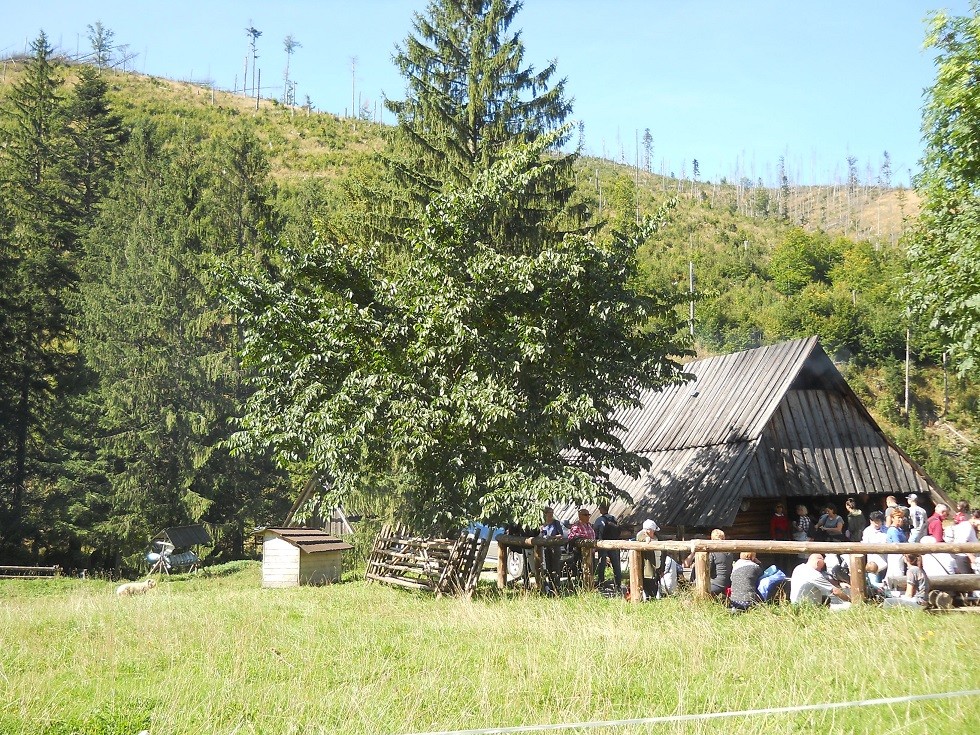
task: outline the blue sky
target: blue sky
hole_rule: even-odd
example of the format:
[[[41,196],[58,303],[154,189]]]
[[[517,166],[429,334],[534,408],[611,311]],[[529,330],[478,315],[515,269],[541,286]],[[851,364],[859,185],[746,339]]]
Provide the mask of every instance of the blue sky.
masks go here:
[[[693,159],[698,159],[703,180],[744,177],[773,182],[779,156],[784,156],[793,183],[825,183],[846,177],[847,156],[856,156],[861,176],[877,175],[885,150],[890,154],[895,183],[906,183],[921,154],[920,117],[923,90],[933,82],[933,60],[922,48],[927,12],[945,7],[955,15],[969,14],[969,1],[869,0],[778,0],[527,0],[515,24],[522,29],[528,60],[538,68],[553,58],[574,102],[574,119],[584,121],[586,152],[633,163],[637,138],[648,127],[654,139],[653,170],[691,175]],[[128,44],[136,71],[179,79],[213,80],[219,89],[241,84],[249,24],[262,31],[258,47],[263,87],[273,86],[269,96],[280,95],[285,58],[283,39],[291,33],[302,45],[293,56],[291,77],[298,81],[298,100],[308,95],[316,108],[344,115],[355,104],[381,109],[381,94],[400,99],[405,90],[390,57],[410,30],[412,13],[425,10],[426,0],[282,0],[275,2],[216,0],[119,1],[37,0],[32,3],[9,3],[0,26],[0,55],[20,52],[42,27],[53,43],[71,53],[87,50],[86,26],[98,20],[114,31],[116,44]],[[351,57],[357,58],[352,80]]]

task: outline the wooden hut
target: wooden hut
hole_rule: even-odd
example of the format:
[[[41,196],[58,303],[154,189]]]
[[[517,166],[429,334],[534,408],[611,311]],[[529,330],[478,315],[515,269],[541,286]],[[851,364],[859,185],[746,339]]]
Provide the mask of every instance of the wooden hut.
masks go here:
[[[916,463],[897,447],[882,431],[814,337],[691,362],[683,368],[693,379],[643,396],[641,407],[622,410],[618,416],[626,448],[648,459],[652,466],[637,479],[615,473],[610,479],[633,499],[632,503],[616,500],[610,509],[623,522],[638,526],[648,517],[682,538],[715,527],[726,529],[730,538],[768,538],[771,513],[776,501],[784,502],[792,519],[794,505],[806,502],[812,515],[828,502],[834,502],[842,514],[845,497],[855,497],[868,511],[876,508],[887,494],[901,497],[912,492],[933,502],[948,502],[948,498]],[[573,515],[572,507],[562,509],[562,517]]]
[[[262,587],[285,587],[303,585],[319,585],[339,581],[342,573],[342,555],[344,551],[352,549],[351,545],[318,529],[296,528],[265,528],[258,532],[263,542]]]

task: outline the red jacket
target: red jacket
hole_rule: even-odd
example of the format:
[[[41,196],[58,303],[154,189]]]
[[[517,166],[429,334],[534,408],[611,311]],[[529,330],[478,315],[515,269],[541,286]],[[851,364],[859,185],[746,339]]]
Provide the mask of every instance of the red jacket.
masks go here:
[[[788,517],[785,515],[776,515],[774,514],[771,519],[770,526],[770,535],[773,540],[788,540],[790,537],[790,526]]]

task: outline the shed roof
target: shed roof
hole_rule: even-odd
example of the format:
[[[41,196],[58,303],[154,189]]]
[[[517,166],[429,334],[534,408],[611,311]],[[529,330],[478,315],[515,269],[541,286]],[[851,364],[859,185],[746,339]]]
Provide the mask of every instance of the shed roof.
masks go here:
[[[648,459],[652,466],[637,479],[614,473],[610,480],[633,498],[633,504],[615,501],[610,510],[626,523],[638,523],[649,516],[662,525],[696,527],[731,526],[743,499],[857,494],[862,492],[903,494],[914,491],[946,498],[926,473],[886,437],[814,337],[731,354],[694,361],[683,368],[693,379],[641,397],[641,406],[621,410],[615,417],[621,425],[624,447]]]
[[[319,529],[289,527],[287,528],[266,528],[256,533],[263,535],[272,534],[281,538],[307,553],[313,553],[350,550],[354,546]]]
[[[173,527],[165,529],[156,535],[153,540],[163,539],[170,542],[175,548],[179,548],[202,545],[208,546],[212,544],[212,540],[204,526],[200,524],[185,526]]]

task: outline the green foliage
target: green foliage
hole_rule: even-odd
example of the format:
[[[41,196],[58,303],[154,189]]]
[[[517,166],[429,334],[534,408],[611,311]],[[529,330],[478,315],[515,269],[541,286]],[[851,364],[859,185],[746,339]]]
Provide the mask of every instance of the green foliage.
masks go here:
[[[926,47],[935,50],[937,74],[934,84],[927,92],[923,115],[923,130],[926,146],[917,187],[923,198],[923,211],[909,239],[909,251],[913,270],[909,294],[912,304],[931,318],[932,327],[940,332],[964,372],[975,371],[980,364],[980,240],[980,150],[980,99],[976,92],[975,68],[980,58],[980,18],[975,1],[968,17],[950,17],[943,13],[935,13],[931,18]]]
[[[231,523],[231,546],[240,554],[246,526],[263,521],[268,510],[263,492],[281,483],[262,463],[262,453],[233,461],[221,444],[230,432],[229,421],[247,394],[237,356],[240,335],[220,296],[222,264],[233,262],[243,270],[266,259],[276,219],[267,202],[264,159],[248,132],[240,131],[230,140],[201,145],[190,130],[176,138],[144,126],[134,131],[109,197],[88,239],[82,290],[82,346],[88,363],[100,378],[95,392],[101,413],[98,433],[99,460],[106,478],[105,501],[111,509],[98,524],[109,544],[128,551],[139,550],[151,529],[205,520],[215,523]]]
[[[555,163],[539,159],[547,138],[500,161],[467,188],[438,197],[425,212],[417,231],[406,233],[412,262],[403,272],[386,277],[373,252],[337,242],[315,241],[306,254],[292,251],[274,278],[241,279],[237,298],[246,330],[246,360],[260,371],[239,448],[273,445],[283,460],[307,457],[331,478],[331,502],[339,502],[363,485],[366,476],[388,470],[410,477],[403,510],[421,525],[451,528],[472,519],[527,520],[543,502],[560,498],[590,499],[610,490],[592,481],[616,469],[632,474],[640,467],[640,458],[624,452],[613,432],[612,409],[636,400],[641,390],[676,380],[676,367],[668,357],[681,352],[671,296],[643,297],[633,292],[635,240],[603,246],[584,236],[568,236],[560,243],[541,243],[536,252],[515,254],[494,226],[499,212]],[[651,318],[659,321],[656,329],[645,329]]]
[[[827,282],[831,271],[840,258],[839,245],[820,233],[808,233],[801,229],[792,229],[788,235],[773,251],[769,268],[776,289],[786,295],[797,294],[810,284],[816,282]]]

